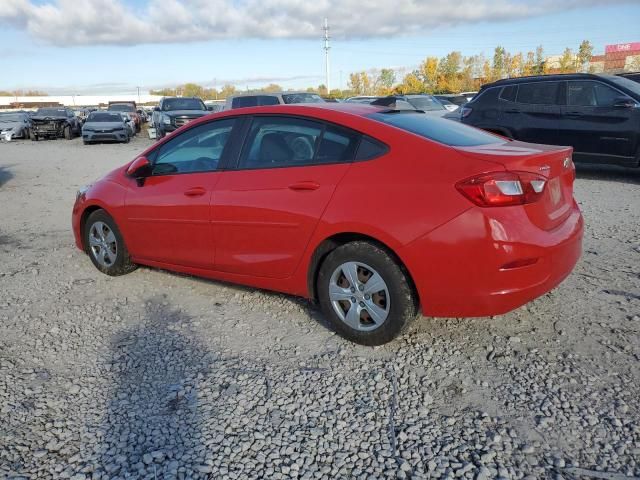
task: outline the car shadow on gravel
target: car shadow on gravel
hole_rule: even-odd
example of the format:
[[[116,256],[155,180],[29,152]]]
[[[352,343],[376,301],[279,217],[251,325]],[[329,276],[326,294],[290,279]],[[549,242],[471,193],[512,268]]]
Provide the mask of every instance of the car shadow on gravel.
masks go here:
[[[110,346],[109,370],[114,382],[102,424],[95,436],[100,440],[93,456],[95,469],[92,478],[179,478],[207,478],[200,473],[207,468],[201,464],[203,457],[203,438],[198,400],[198,389],[203,378],[207,377],[208,365],[216,359],[197,339],[191,328],[191,318],[168,304],[164,297],[156,297],[145,302],[143,314],[137,323],[114,336]]]
[[[0,166],[0,187],[1,187],[6,183],[13,178],[13,173],[9,170],[9,166]]]
[[[640,168],[630,168],[608,165],[599,165],[577,164],[576,167],[576,176],[578,180],[587,180],[610,181],[632,184],[640,184]]]

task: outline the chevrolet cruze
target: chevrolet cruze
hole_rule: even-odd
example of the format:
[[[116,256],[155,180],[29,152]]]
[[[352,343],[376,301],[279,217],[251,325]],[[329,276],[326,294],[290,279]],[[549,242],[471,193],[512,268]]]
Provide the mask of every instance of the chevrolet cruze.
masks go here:
[[[573,196],[574,168],[571,148],[516,142],[421,112],[354,104],[281,105],[233,110],[206,116],[189,123],[92,185],[79,190],[73,210],[73,226],[77,247],[86,252],[98,270],[111,276],[132,272],[139,264],[316,299],[336,331],[352,341],[368,345],[384,344],[399,334],[420,311],[425,316],[472,317],[503,314],[553,289],[571,272],[581,253],[583,219]]]

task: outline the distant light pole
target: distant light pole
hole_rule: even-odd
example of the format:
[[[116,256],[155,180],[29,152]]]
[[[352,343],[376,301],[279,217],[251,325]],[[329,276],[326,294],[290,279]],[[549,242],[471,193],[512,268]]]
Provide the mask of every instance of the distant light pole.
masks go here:
[[[140,103],[140,87],[138,86],[136,87],[137,89],[138,103]]]
[[[327,94],[329,94],[331,90],[330,87],[330,57],[329,59],[330,42],[329,29],[328,18],[325,17],[324,26],[323,31],[324,29],[324,40],[325,60],[326,86],[327,90]]]

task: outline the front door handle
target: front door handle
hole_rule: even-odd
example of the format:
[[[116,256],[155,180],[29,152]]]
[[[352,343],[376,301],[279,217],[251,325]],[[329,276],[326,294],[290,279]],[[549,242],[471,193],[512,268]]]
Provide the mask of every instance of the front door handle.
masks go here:
[[[183,195],[191,197],[201,196],[205,194],[206,193],[206,189],[202,187],[194,187],[185,191]]]
[[[313,181],[302,181],[291,184],[288,188],[295,191],[310,191],[317,190],[320,186],[321,185]]]

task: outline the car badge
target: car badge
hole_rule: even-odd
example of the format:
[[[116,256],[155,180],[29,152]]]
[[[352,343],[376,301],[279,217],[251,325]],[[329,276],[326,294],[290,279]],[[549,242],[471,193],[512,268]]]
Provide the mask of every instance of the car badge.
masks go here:
[[[564,160],[563,164],[564,168],[569,168],[571,163],[571,161],[570,157],[566,157]]]

